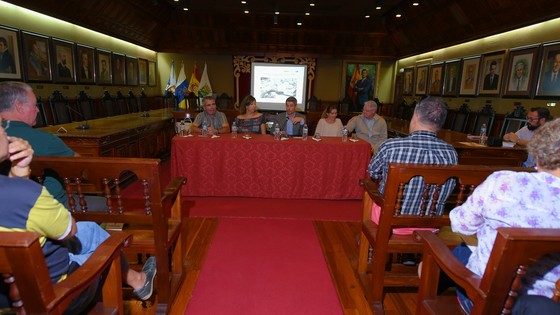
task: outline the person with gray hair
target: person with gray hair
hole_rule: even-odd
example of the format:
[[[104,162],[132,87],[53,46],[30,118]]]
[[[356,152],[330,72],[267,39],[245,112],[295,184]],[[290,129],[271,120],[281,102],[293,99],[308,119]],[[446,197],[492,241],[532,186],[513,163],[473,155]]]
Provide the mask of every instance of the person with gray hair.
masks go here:
[[[9,136],[19,137],[28,141],[37,156],[80,156],[70,148],[57,136],[49,132],[31,127],[36,123],[37,114],[39,110],[37,107],[37,100],[32,88],[28,84],[21,82],[5,81],[0,83],[0,116],[3,120],[3,126]],[[43,184],[52,195],[61,203],[69,208],[68,198],[60,180],[50,176],[46,176]],[[86,200],[91,209],[107,209],[105,197],[97,196],[86,195]]]
[[[206,122],[209,134],[228,133],[229,131],[229,124],[227,119],[224,113],[218,111],[216,105],[215,99],[211,96],[206,96],[202,99],[203,105],[203,111],[196,116],[194,121],[192,125],[192,130],[196,133],[200,133],[201,125]]]
[[[368,168],[370,176],[379,183],[379,191],[383,194],[388,171],[389,162],[437,165],[458,165],[458,156],[453,146],[437,137],[437,132],[441,129],[447,114],[447,106],[440,98],[428,97],[420,101],[416,107],[409,126],[410,136],[403,138],[395,138],[389,139],[381,144],[378,151],[372,158]],[[405,214],[416,213],[421,203],[424,186],[422,178],[413,178],[406,186],[403,198],[402,209],[407,209]],[[454,186],[453,181],[448,181],[442,186],[439,201],[446,200]],[[443,202],[439,202],[436,210],[439,215],[443,212]]]
[[[450,212],[451,226],[454,232],[466,235],[477,235],[477,246],[458,246],[452,253],[471,271],[479,276],[484,274],[496,237],[498,228],[503,227],[528,228],[543,228],[560,229],[560,217],[557,212],[560,200],[560,120],[556,119],[538,128],[528,144],[528,152],[535,157],[537,172],[498,171],[492,174],[480,185],[475,190],[465,203]],[[551,298],[555,287],[555,282],[560,276],[560,250],[555,253],[550,253],[528,267],[519,291],[519,295],[512,309],[512,314],[560,314],[560,304],[553,302]],[[461,288],[457,288],[458,299],[464,310],[468,313],[472,307],[472,303]]]
[[[380,115],[376,114],[377,108],[377,103],[372,100],[368,100],[364,105],[362,114],[352,117],[347,125],[348,132],[355,132],[358,136],[360,138],[370,143],[375,152],[379,147],[387,138],[387,125],[384,119]]]

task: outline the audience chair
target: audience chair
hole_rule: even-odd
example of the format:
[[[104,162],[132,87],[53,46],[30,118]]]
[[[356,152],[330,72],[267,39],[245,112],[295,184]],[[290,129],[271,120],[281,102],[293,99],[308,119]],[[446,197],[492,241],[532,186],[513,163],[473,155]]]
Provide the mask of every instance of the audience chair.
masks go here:
[[[469,109],[467,104],[464,104],[456,111],[451,130],[456,131],[463,133],[465,132],[468,121],[468,120],[470,113],[470,109]]]
[[[116,106],[113,98],[106,89],[101,100],[103,109],[105,114],[105,116],[115,116],[117,113]]]
[[[141,94],[139,98],[139,109],[141,112],[145,112],[150,110],[148,102],[148,98],[143,89],[142,88]]]
[[[121,250],[129,244],[132,238],[128,233],[114,233],[98,247],[86,262],[64,280],[56,284],[52,284],[40,243],[38,234],[33,232],[0,232],[0,270],[3,280],[9,287],[9,296],[16,314],[62,314],[74,298],[102,276],[102,301],[96,305],[90,314],[123,314],[121,256]]]
[[[135,113],[139,112],[139,107],[138,100],[132,91],[129,91],[128,96],[128,107],[131,113]]]
[[[60,91],[56,90],[50,98],[49,102],[53,115],[54,124],[56,125],[60,124],[64,124],[72,122],[72,117],[68,100],[64,97]]]
[[[229,96],[224,92],[219,96],[217,97],[216,101],[217,105],[220,110],[231,109],[233,108],[233,98]]]
[[[125,98],[123,94],[119,91],[117,91],[117,96],[116,94],[115,101],[116,107],[115,107],[117,116],[118,115],[126,114],[130,113],[130,111],[127,105],[126,99]]]
[[[503,168],[465,165],[443,166],[390,163],[384,193],[383,195],[377,190],[377,186],[371,179],[365,179],[360,182],[364,189],[362,224],[359,245],[358,273],[366,291],[366,296],[374,312],[383,312],[383,300],[385,287],[418,287],[419,281],[416,266],[406,266],[398,259],[401,254],[422,254],[423,245],[412,235],[400,235],[392,233],[394,228],[428,228],[439,229],[438,236],[450,247],[456,246],[461,240],[457,234],[451,232],[449,227],[450,223],[447,210],[463,203],[476,187],[481,183],[492,173]],[[409,209],[402,209],[401,205],[405,185],[414,177],[423,177],[425,190],[422,194],[422,204],[415,214],[400,214]],[[446,212],[438,216],[435,212],[435,200],[439,200],[439,193],[442,185],[450,179],[455,181],[455,190],[448,198],[446,202]],[[378,225],[372,221],[372,206],[374,202],[382,208]],[[427,208],[430,199],[433,206]],[[510,169],[521,170],[521,168],[511,168]],[[370,247],[373,253],[370,257]],[[430,189],[434,191],[431,195]]]
[[[45,107],[44,103],[40,97],[38,97],[37,100],[37,105],[38,111],[35,125],[32,127],[38,128],[45,127],[48,125],[48,121],[46,116]]]
[[[30,166],[39,181],[47,174],[56,174],[63,182],[68,196],[79,196],[76,201],[69,197],[69,208],[77,221],[92,221],[100,223],[124,223],[123,230],[133,234],[135,240],[125,251],[133,255],[138,254],[155,255],[157,263],[157,292],[158,309],[166,309],[170,305],[185,274],[183,270],[183,261],[185,250],[182,240],[186,225],[181,213],[182,200],[180,190],[186,180],[182,177],[174,177],[167,186],[161,184],[159,171],[160,159],[93,157],[34,157]],[[85,193],[94,193],[105,196],[108,209],[90,209],[84,197]],[[125,189],[130,182],[137,190]]]
[[[491,133],[493,125],[495,115],[495,111],[493,110],[491,105],[487,104],[479,113],[478,111],[475,121],[474,126],[470,133],[471,134],[475,135],[479,135],[482,124],[486,124],[486,134],[488,137]]]
[[[80,120],[91,120],[95,118],[93,103],[92,99],[83,91],[79,91],[79,95],[77,98],[77,105],[78,111],[81,115]]]
[[[560,245],[560,234],[558,229],[506,228],[498,228],[498,233],[484,274],[480,277],[467,269],[462,263],[457,260],[448,247],[435,235],[421,231],[415,232],[424,243],[424,250],[420,286],[418,296],[416,314],[463,314],[455,294],[437,295],[439,275],[441,271],[445,272],[452,280],[466,290],[467,294],[473,303],[472,315],[499,314],[511,314],[511,309],[514,304],[523,277],[526,273],[527,267],[546,254],[559,251]],[[560,294],[560,279],[556,284],[556,302]]]
[[[198,110],[202,109],[202,104],[200,104],[200,102],[199,97],[192,92],[190,92],[187,97],[187,100],[189,108]]]

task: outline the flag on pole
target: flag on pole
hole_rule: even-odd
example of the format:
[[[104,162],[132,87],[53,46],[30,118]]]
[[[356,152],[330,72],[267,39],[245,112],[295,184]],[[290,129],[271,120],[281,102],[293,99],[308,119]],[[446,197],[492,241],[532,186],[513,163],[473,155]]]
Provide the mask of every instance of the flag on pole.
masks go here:
[[[191,92],[194,93],[198,98],[198,94],[200,82],[200,76],[198,72],[196,63],[195,62],[192,74],[190,79],[190,83],[188,87],[188,91],[189,93]]]
[[[188,93],[189,84],[188,83],[184,69],[184,65],[182,62],[180,72],[177,81],[177,86],[174,94],[177,98],[178,108],[186,110],[187,108],[187,102],[186,97]]]
[[[212,89],[207,72],[207,66],[205,62],[203,73],[200,81],[199,92],[200,96],[203,97],[210,95],[212,95]]]
[[[350,80],[347,92],[350,98],[355,102],[356,95],[357,93],[353,90],[356,83],[358,81],[361,79],[360,69],[359,64],[356,64],[353,74]]]
[[[172,61],[171,65],[169,78],[164,92],[164,95],[167,95],[169,93],[173,94],[175,90],[176,86],[176,79],[174,67],[174,61]]]

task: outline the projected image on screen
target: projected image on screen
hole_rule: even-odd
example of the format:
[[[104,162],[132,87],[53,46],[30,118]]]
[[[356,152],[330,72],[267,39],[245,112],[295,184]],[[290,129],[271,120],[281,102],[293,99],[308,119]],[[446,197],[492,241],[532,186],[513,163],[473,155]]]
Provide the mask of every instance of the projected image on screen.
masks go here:
[[[298,100],[298,109],[303,111],[304,107],[302,104],[306,101],[306,81],[307,65],[284,64],[262,63],[252,63],[251,80],[251,94],[256,98],[258,106],[260,110],[272,110],[281,111],[285,110],[285,101],[288,97],[293,96]]]

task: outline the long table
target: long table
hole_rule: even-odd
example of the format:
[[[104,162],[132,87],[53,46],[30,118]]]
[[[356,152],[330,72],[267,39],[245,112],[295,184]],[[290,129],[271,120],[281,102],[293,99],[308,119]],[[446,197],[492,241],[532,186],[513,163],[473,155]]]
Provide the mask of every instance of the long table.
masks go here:
[[[75,129],[80,125],[85,124],[85,121],[63,124],[40,128],[58,136],[73,150],[83,156],[142,157],[156,157],[169,151],[174,133],[174,120],[171,111],[166,109],[148,111],[149,117],[142,117],[142,113],[133,113],[96,119],[87,121],[90,129]]]
[[[251,135],[252,139],[244,139],[241,134],[233,140],[228,133],[217,138],[199,137],[174,137],[172,141],[171,172],[172,176],[185,176],[188,182],[183,188],[183,195],[194,196],[232,196],[307,199],[361,199],[363,191],[359,184],[359,180],[367,177],[367,166],[371,157],[371,146],[365,141],[343,143],[339,137],[324,137],[318,142],[310,138],[306,142],[299,138],[291,138],[287,140],[274,140],[273,135]]]
[[[512,166],[520,166],[527,159],[527,153],[525,149],[517,146],[511,148],[503,147],[491,147],[486,145],[482,145],[474,141],[470,140],[467,134],[442,128],[438,133],[438,137],[450,144],[454,147],[458,154],[460,164],[471,165],[489,165]],[[387,120],[388,133],[390,137],[404,137],[409,135],[409,121],[391,118]]]

